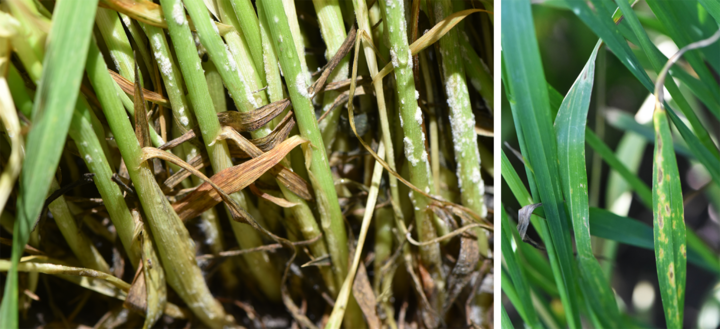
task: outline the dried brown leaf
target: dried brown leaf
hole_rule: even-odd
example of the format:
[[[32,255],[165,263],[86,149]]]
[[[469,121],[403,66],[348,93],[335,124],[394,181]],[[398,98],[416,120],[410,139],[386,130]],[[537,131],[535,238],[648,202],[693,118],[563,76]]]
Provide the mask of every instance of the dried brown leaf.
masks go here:
[[[223,190],[232,193],[236,192],[246,187],[275,165],[279,163],[290,150],[307,141],[298,136],[293,136],[285,141],[269,152],[265,153],[258,157],[238,165],[228,168],[217,173],[210,179]],[[221,202],[222,198],[220,194],[207,182],[201,185],[193,192],[181,200],[173,204],[174,209],[182,220],[186,220],[198,216],[203,212]]]
[[[223,126],[228,126],[232,127],[239,132],[247,132],[256,130],[263,126],[283,112],[290,104],[290,102],[287,98],[270,104],[248,112],[230,111],[222,112],[218,113],[218,118]]]
[[[123,304],[125,308],[130,309],[134,311],[139,313],[144,314],[147,308],[147,289],[145,283],[145,279],[143,273],[143,266],[141,261],[140,264],[135,274],[130,288]]]
[[[294,193],[304,199],[308,200],[312,199],[308,185],[300,176],[285,167],[281,164],[277,164],[268,170],[270,174],[276,177],[278,181]],[[264,154],[263,151],[245,138],[236,131],[229,127],[224,127],[218,138],[225,139],[229,139],[235,142],[239,148],[252,157],[256,158]]]
[[[274,196],[263,191],[257,188],[254,183],[249,186],[252,193],[257,196],[273,203],[283,208],[290,208],[298,205],[298,203],[291,202],[283,198]]]
[[[356,276],[353,285],[353,295],[366,318],[370,329],[377,329],[381,328],[381,323],[376,311],[377,307],[377,302],[371,286],[367,276],[367,273],[364,265],[361,262],[358,267]]]
[[[116,81],[123,91],[129,95],[134,95],[135,90],[136,86],[134,83],[112,70],[108,69],[108,70],[115,81]],[[155,92],[142,88],[143,97],[147,100],[156,104],[167,107],[171,107],[170,106],[169,100],[161,95]]]
[[[357,27],[356,29],[355,23],[351,28],[345,40],[336,53],[331,59],[322,69],[323,70],[321,75],[308,89],[308,93],[312,95],[316,94],[318,91],[322,90],[328,78],[332,72],[335,68],[349,52],[352,48],[354,43],[357,32]]]
[[[461,243],[460,252],[456,263],[448,279],[448,288],[449,293],[443,307],[443,314],[447,313],[449,309],[464,288],[470,280],[480,258],[480,255],[477,242],[473,239],[469,238],[462,238]]]
[[[142,89],[139,84],[134,87],[135,129],[135,134],[142,148],[151,144],[148,125],[146,105],[144,99]],[[139,71],[139,66],[135,55],[135,76],[140,76]]]
[[[287,138],[295,125],[295,121],[292,112],[288,112],[281,122],[275,127],[271,133],[264,137],[253,139],[250,141],[254,144],[261,150],[264,152],[266,152],[272,149]]]
[[[192,175],[192,173],[184,169],[181,169],[168,178],[163,184],[163,188],[168,191],[173,189],[185,179]],[[199,170],[205,167],[210,166],[210,161],[206,153],[200,151],[200,154],[194,157],[188,161],[188,164]]]

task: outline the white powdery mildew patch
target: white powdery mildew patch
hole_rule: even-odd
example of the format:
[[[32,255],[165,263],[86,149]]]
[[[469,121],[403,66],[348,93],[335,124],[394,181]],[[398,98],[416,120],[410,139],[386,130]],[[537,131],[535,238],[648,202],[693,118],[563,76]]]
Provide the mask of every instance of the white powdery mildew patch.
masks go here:
[[[399,67],[399,63],[398,58],[396,53],[392,48],[390,51],[391,57],[391,61],[394,68],[398,68]]]
[[[93,162],[93,161],[92,157],[88,154],[86,154],[84,158],[85,158],[86,163],[88,163],[88,164]]]
[[[193,40],[196,46],[199,58],[200,57],[202,57],[207,51],[205,47],[203,46],[201,42],[199,33],[193,33]]]
[[[126,15],[121,15],[121,18],[123,22],[125,25],[125,26],[129,27],[131,25],[131,21],[129,17]]]
[[[244,89],[245,93],[245,96],[254,108],[258,108],[257,100],[255,98],[251,90],[249,85],[245,80],[243,75],[239,72],[238,72],[240,79],[245,87]]]
[[[232,71],[236,71],[237,69],[237,65],[232,54],[229,49],[228,45],[226,44],[225,43],[226,53],[228,58],[228,62],[226,66],[226,69]]]
[[[152,39],[152,43],[156,51],[157,51],[161,50],[162,40],[162,38],[160,34],[158,33],[154,34],[153,34],[151,38]]]
[[[399,115],[399,116],[401,127],[404,127],[404,124],[403,120],[402,115]]]
[[[474,168],[472,173],[471,176],[471,180],[474,184],[478,184],[482,181],[480,172],[478,168]]]
[[[180,107],[178,110],[179,116],[179,120],[183,126],[188,126],[189,122],[189,120],[188,118],[185,114],[185,109],[184,107]]]
[[[412,52],[410,51],[408,51],[408,59],[407,63],[409,68],[412,69],[414,65],[413,63],[413,59]]]
[[[416,166],[419,160],[414,157],[414,147],[412,142],[408,137],[404,137],[403,142],[404,140],[404,148],[406,157],[411,164],[412,166]]]
[[[446,94],[449,96],[447,101],[450,108],[450,120],[454,146],[456,152],[464,152],[470,141],[467,137],[468,135],[468,129],[472,129],[471,125],[474,123],[474,118],[470,112],[469,118],[464,115],[463,107],[467,105],[468,100],[466,95],[462,95],[467,91],[463,91],[462,84],[459,75],[452,75],[448,80],[446,87]]]
[[[155,54],[158,64],[159,68],[161,72],[167,79],[172,80],[172,65],[168,57],[163,56],[163,54],[159,52],[155,52]]]
[[[415,115],[415,119],[419,126],[423,124],[423,117],[421,109],[418,106],[416,109]],[[423,135],[424,137],[424,134]]]
[[[185,14],[184,9],[181,2],[179,1],[175,3],[173,7],[172,14],[174,20],[178,25],[182,25],[185,24]]]
[[[118,70],[120,70],[121,67],[119,62],[117,58],[116,57],[115,53],[111,51],[110,54],[111,59],[112,57],[113,62]]]
[[[418,91],[416,89],[415,92],[415,99],[418,100],[419,100],[420,95]]]
[[[315,95],[313,94],[308,93],[307,88],[306,80],[307,76],[303,74],[302,70],[301,72],[299,72],[296,78],[296,86],[300,94],[304,97],[312,98]]]
[[[273,19],[275,23],[278,23],[279,22],[279,18],[276,16],[275,15]]]

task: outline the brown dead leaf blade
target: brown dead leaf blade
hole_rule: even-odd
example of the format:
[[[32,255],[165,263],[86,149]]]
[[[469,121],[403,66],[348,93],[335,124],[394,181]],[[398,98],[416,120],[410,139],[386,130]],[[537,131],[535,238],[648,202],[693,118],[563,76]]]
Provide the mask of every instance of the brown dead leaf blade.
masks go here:
[[[285,141],[269,152],[265,153],[258,157],[238,165],[228,168],[217,173],[211,177],[211,180],[227,193],[233,193],[246,187],[257,179],[264,173],[277,164],[295,147],[305,142],[305,140],[298,136],[293,136]],[[194,191],[179,201],[173,204],[174,209],[182,220],[186,220],[198,216],[203,212],[221,202],[222,199],[218,192],[209,184],[205,182]]]
[[[136,87],[134,83],[112,70],[108,69],[112,77],[118,84],[125,93],[134,95]],[[143,96],[146,100],[165,107],[171,107],[168,99],[157,93],[143,88],[139,88],[142,90]]]
[[[240,132],[247,132],[256,130],[263,126],[283,112],[291,103],[287,98],[270,104],[248,112],[230,111],[222,112],[218,113],[218,118],[223,126],[229,126]]]

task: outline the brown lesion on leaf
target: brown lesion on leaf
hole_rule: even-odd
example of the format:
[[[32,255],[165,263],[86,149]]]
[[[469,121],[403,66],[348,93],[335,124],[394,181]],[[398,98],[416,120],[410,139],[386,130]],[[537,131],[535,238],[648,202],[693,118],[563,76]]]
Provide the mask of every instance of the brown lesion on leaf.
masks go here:
[[[663,171],[661,167],[658,167],[658,173],[657,178],[658,184],[662,184],[663,180]]]
[[[680,250],[683,257],[683,258],[687,258],[686,252],[686,248],[685,244],[681,244]]]
[[[658,213],[658,224],[660,229],[662,229],[664,225],[664,221],[663,216],[661,213]]]
[[[674,273],[674,264],[671,263],[669,266],[668,271],[668,277],[670,281],[670,285],[673,287],[675,287]]]

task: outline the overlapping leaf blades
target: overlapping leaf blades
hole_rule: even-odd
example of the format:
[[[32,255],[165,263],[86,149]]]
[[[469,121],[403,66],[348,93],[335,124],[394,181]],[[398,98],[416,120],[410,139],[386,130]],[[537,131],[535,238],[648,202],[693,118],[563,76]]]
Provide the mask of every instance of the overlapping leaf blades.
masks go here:
[[[593,253],[588,222],[589,218],[587,175],[585,161],[585,145],[584,140],[587,117],[594,80],[595,62],[598,51],[603,44],[599,40],[587,63],[561,104],[555,123],[555,130],[557,134],[560,175],[562,182],[562,188],[573,226],[578,254],[577,258],[579,271],[582,282],[580,288],[602,326],[609,328],[619,326],[619,314],[613,293],[604,277],[601,269]]]
[[[655,250],[662,298],[668,327],[682,327],[687,254],[691,261],[713,271],[719,270],[713,253],[693,232],[685,230],[680,180],[668,115],[687,144],[688,155],[700,161],[708,170],[715,181],[720,177],[720,165],[717,148],[672,79],[666,80],[666,86],[687,118],[692,129],[667,104],[660,101],[654,115],[654,135],[648,136],[656,142],[652,191],[619,161],[605,143],[590,130],[584,131],[586,106],[566,106],[581,100],[577,91],[587,74],[584,70],[563,102],[556,123],[561,181],[567,207],[572,220],[577,245],[579,272],[583,279],[581,289],[592,311],[587,318],[596,325],[617,327],[617,322],[611,326],[602,305],[612,307],[611,312],[617,314],[616,306],[599,300],[598,295],[612,296],[598,268],[597,274],[603,284],[592,288],[586,277],[593,275],[584,271],[589,263],[582,255],[588,255],[593,265],[598,265],[590,250],[590,228],[592,234]],[[519,17],[529,20],[519,9],[522,1],[509,1],[509,5],[503,4],[503,13],[514,17],[504,19],[513,23],[503,25],[504,76],[507,97],[511,104],[519,142],[535,202],[546,202],[548,188],[540,175],[547,174],[544,164],[538,165],[537,139],[548,149],[553,147],[539,134],[535,135],[532,126],[544,127],[542,115],[531,116],[523,108],[527,106],[535,112],[541,112],[547,99],[543,93],[517,87],[525,82],[512,81],[521,76],[517,72],[542,73],[539,65],[532,66],[534,58],[523,62],[510,53],[524,48],[508,46],[508,30],[517,30]],[[654,92],[652,82],[628,45],[628,41],[639,46],[649,58],[654,69],[658,71],[667,59],[649,40],[627,1],[618,1],[623,13],[617,11],[612,16],[613,2],[591,1],[565,1],[563,5],[570,9],[598,35],[650,92]],[[617,216],[600,209],[588,209],[587,204],[586,175],[584,165],[584,138],[605,160],[627,180],[643,201],[654,213],[654,231],[627,218]],[[668,33],[677,44],[683,46],[709,35],[716,27],[703,10],[720,19],[719,7],[708,1],[699,2],[704,8],[687,2],[649,1],[651,8],[665,26]],[[687,60],[700,78],[700,82],[679,68],[671,72],[715,113],[717,108],[717,83],[708,77],[708,65],[714,68],[718,65],[717,45],[695,52]],[[516,175],[508,174],[503,157],[503,176],[522,205],[531,197]],[[543,209],[552,233],[554,205]],[[566,312],[576,306],[567,303],[560,285],[559,294]],[[557,240],[546,238],[540,228],[540,235],[546,245],[557,247]],[[554,277],[565,277],[565,273],[554,268]],[[611,226],[622,225],[624,220],[627,224],[622,232]],[[536,77],[525,75],[524,80],[539,81]],[[535,100],[534,104],[523,103],[523,99]],[[624,22],[620,20],[624,12],[629,19]],[[586,87],[588,103],[591,85]],[[552,264],[552,252],[549,247],[548,254]],[[524,41],[535,42],[531,37]],[[509,293],[518,294],[514,288]],[[524,304],[516,308],[527,308]],[[523,55],[528,56],[526,47]],[[705,19],[699,19],[705,13]]]
[[[78,93],[65,90],[79,90],[86,55],[89,46],[97,0],[82,2],[69,0],[58,3],[54,12],[53,27],[48,38],[51,42],[44,60],[42,76],[34,104],[32,119],[34,126],[27,138],[26,155],[20,180],[22,187],[18,204],[18,213],[14,231],[12,264],[6,283],[5,297],[0,308],[0,328],[14,328],[18,326],[18,298],[17,265],[30,234],[30,230],[39,215],[60,157],[67,134]],[[53,86],[63,86],[66,88],[57,88]],[[68,62],[68,58],[76,59]]]
[[[562,194],[558,180],[554,179],[558,177],[557,150],[550,109],[547,89],[537,87],[546,84],[539,53],[529,2],[523,1],[503,1],[502,6],[502,20],[514,24],[504,24],[502,31],[503,58],[508,80],[505,81],[514,96],[513,117],[521,119],[517,128],[522,134],[527,152],[524,156],[533,169],[539,197],[536,201],[542,202],[548,220],[549,234],[557,256],[559,271],[556,278],[570,328],[580,328],[579,312],[580,308],[576,277],[577,269],[573,258],[568,223],[561,198]]]

